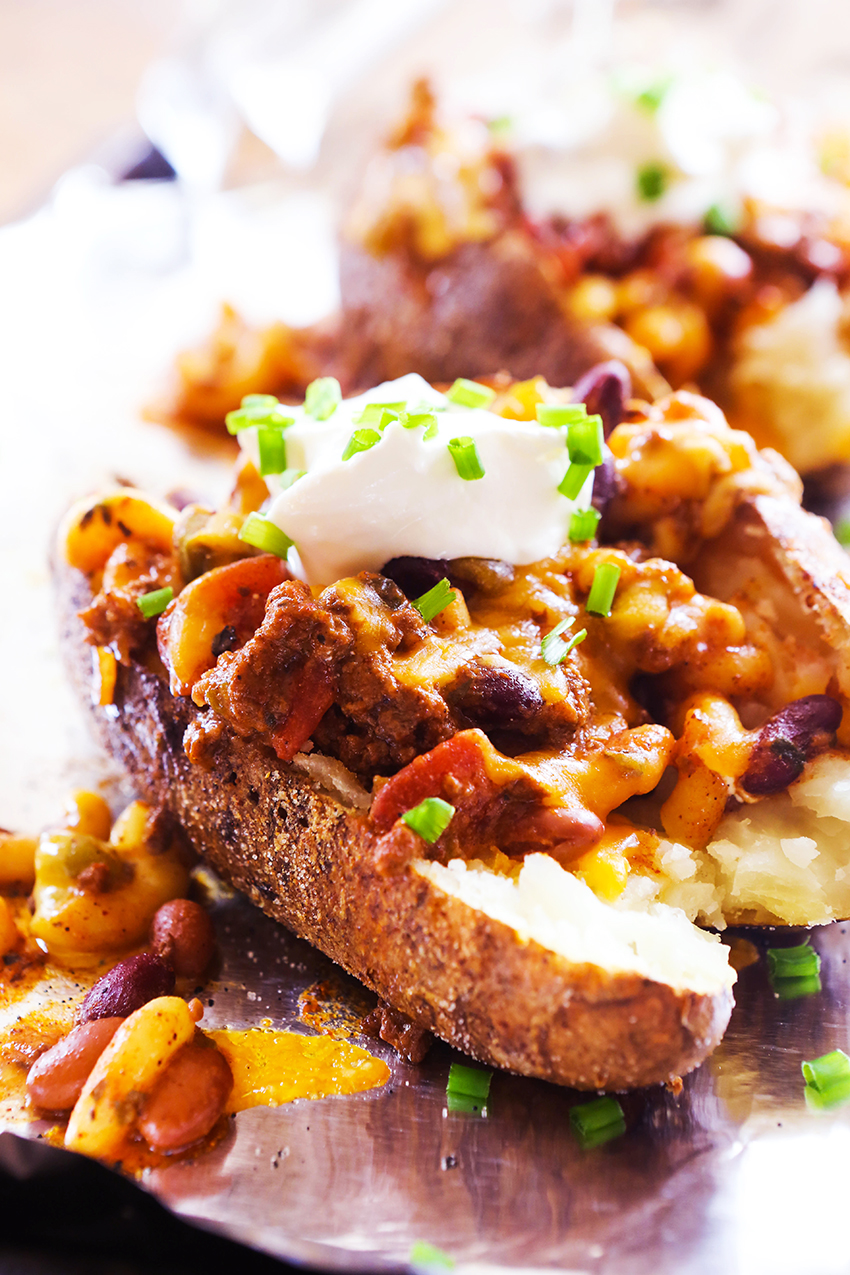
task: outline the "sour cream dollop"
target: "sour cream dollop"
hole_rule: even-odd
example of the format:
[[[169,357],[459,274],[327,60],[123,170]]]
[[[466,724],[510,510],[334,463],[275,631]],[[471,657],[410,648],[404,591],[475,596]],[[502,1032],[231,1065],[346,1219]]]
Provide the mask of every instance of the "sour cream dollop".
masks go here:
[[[458,406],[413,373],[341,402],[326,421],[312,419],[303,408],[284,409],[295,421],[284,431],[287,471],[304,471],[288,488],[276,475],[266,478],[273,495],[265,513],[295,544],[290,565],[312,585],[323,586],[363,570],[378,570],[393,557],[407,555],[447,559],[470,556],[502,559],[518,565],[554,555],[567,540],[572,512],[590,507],[592,474],[573,501],[557,491],[569,465],[565,430],[501,417],[485,409]],[[437,428],[407,428],[397,420],[387,424],[372,447],[342,459],[354,431],[364,427],[358,419],[368,403],[405,403],[409,412],[432,412]],[[451,439],[472,438],[485,475],[472,481],[461,477],[448,446]],[[257,430],[241,430],[240,443],[254,461],[258,460]]]

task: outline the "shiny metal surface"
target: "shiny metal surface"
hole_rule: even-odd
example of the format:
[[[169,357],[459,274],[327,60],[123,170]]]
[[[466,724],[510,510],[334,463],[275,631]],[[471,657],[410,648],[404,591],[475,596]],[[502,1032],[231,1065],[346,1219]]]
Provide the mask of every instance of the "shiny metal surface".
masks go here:
[[[850,926],[832,925],[812,937],[823,958],[823,993],[797,1001],[777,1001],[768,986],[764,960],[742,970],[737,1005],[726,1039],[709,1062],[687,1079],[679,1097],[663,1089],[623,1097],[629,1130],[622,1140],[582,1152],[569,1129],[569,1108],[586,1097],[542,1083],[496,1073],[487,1118],[446,1114],[444,1085],[454,1052],[439,1043],[419,1068],[400,1062],[387,1047],[372,1045],[393,1067],[388,1087],[362,1095],[254,1109],[239,1114],[227,1139],[203,1157],[145,1173],[141,1183],[181,1215],[287,1259],[324,1268],[367,1270],[404,1267],[415,1240],[427,1240],[454,1256],[460,1271],[556,1269],[599,1275],[730,1275],[831,1275],[850,1270],[845,1200],[850,1172],[850,1108],[821,1116],[805,1109],[800,1062],[848,1043]],[[209,1004],[203,1026],[255,1026],[264,1018],[298,1029],[298,993],[334,972],[331,963],[234,896],[214,905],[226,963],[204,996]]]

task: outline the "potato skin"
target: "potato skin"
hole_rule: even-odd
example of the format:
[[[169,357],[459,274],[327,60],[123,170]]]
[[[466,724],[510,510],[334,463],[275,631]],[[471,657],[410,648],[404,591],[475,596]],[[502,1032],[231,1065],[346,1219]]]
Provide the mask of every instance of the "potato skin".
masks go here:
[[[183,733],[198,711],[187,698],[172,698],[166,683],[140,665],[120,666],[113,709],[91,704],[91,651],[76,612],[88,602],[88,584],[82,574],[60,564],[57,570],[65,658],[73,683],[104,748],[127,769],[146,801],[165,801],[211,866],[261,908],[373,989],[386,1002],[481,1062],[577,1088],[619,1090],[660,1083],[694,1069],[719,1042],[732,1011],[732,993],[725,988],[713,997],[682,992],[636,975],[613,975],[593,965],[576,965],[533,942],[522,943],[511,928],[451,898],[409,868],[395,876],[378,876],[371,867],[372,835],[364,815],[349,810],[256,744],[224,736],[210,771],[188,762],[182,747]]]
[[[397,251],[377,257],[356,243],[343,242],[341,256],[341,291],[347,331],[356,335],[346,355],[351,364],[346,379],[357,385],[375,384],[415,370],[431,382],[453,381],[458,376],[490,375],[503,369],[519,380],[542,374],[553,385],[572,385],[589,367],[614,356],[599,331],[568,318],[525,237],[508,231],[487,244],[467,243],[428,267]]]

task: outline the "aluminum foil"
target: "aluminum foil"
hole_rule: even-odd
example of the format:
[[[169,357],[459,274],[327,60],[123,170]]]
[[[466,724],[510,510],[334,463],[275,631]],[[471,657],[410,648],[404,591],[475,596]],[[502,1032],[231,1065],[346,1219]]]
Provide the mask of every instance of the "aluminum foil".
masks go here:
[[[778,1001],[767,983],[764,959],[741,971],[734,1014],[724,1043],[678,1094],[662,1089],[624,1097],[628,1133],[606,1146],[582,1152],[570,1130],[569,1110],[582,1096],[538,1082],[496,1074],[486,1118],[447,1113],[445,1087],[453,1052],[439,1043],[418,1068],[376,1044],[393,1069],[388,1086],[365,1094],[244,1111],[210,1153],[144,1173],[140,1184],[185,1218],[292,1261],[325,1268],[367,1270],[404,1268],[416,1240],[437,1245],[467,1272],[557,1270],[590,1275],[836,1275],[850,1270],[846,1199],[850,1159],[850,1108],[817,1117],[805,1108],[800,1062],[837,1047],[850,1049],[848,927],[833,924],[812,936],[823,959],[823,992],[797,1001]],[[226,489],[229,449],[195,433],[179,437],[141,417],[179,349],[211,325],[216,301],[252,266],[254,280],[273,278],[277,291],[260,305],[296,322],[315,318],[334,301],[332,216],[322,188],[281,195],[195,194],[191,209],[175,186],[116,187],[96,168],[69,174],[46,209],[26,223],[0,230],[3,449],[0,467],[0,573],[7,607],[0,631],[0,824],[32,832],[56,819],[66,788],[93,782],[119,798],[121,782],[87,739],[62,675],[47,568],[54,526],[70,500],[119,475],[163,495],[175,487],[215,503]],[[224,958],[219,978],[205,990],[207,1027],[305,1026],[298,1014],[298,995],[334,974],[326,959],[226,891],[213,904]],[[765,7],[749,2],[739,11],[747,32],[764,22]],[[421,50],[411,45],[397,69],[397,83],[408,79]],[[445,10],[464,32],[462,17],[482,6],[450,5]],[[470,47],[432,35],[430,49]],[[545,25],[559,5],[533,7]],[[685,6],[704,17],[716,5]],[[257,251],[249,260],[238,253],[247,242]],[[45,1126],[30,1124],[22,1132],[35,1137]]]

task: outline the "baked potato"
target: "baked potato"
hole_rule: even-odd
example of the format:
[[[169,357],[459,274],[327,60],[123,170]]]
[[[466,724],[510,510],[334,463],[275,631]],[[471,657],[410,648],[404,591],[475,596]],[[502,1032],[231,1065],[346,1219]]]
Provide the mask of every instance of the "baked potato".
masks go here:
[[[850,604],[846,561],[824,523],[799,509],[800,480],[779,456],[760,451],[707,400],[681,393],[653,405],[627,399],[624,370],[603,366],[577,390],[606,419],[605,457],[597,471],[598,535],[573,539],[551,558],[523,565],[466,557],[438,561],[403,555],[319,590],[293,578],[280,545],[208,540],[201,559],[187,550],[219,514],[195,510],[177,516],[132,490],[102,493],[71,510],[60,534],[56,565],[68,668],[100,738],[148,801],[168,808],[215,869],[264,909],[362,980],[389,1005],[484,1062],[582,1089],[624,1089],[668,1080],[695,1067],[719,1041],[731,1012],[734,976],[719,938],[697,927],[735,922],[810,924],[850,915],[850,858],[843,833]],[[491,411],[517,420],[574,398],[538,380],[487,394]],[[249,459],[240,470],[228,518],[253,520],[267,490]],[[590,604],[600,567],[620,577],[608,610]],[[399,409],[390,385],[357,402],[358,414]],[[557,635],[579,616],[586,629],[551,658]],[[433,616],[418,595],[450,586]],[[452,812],[430,829],[415,812]],[[408,428],[393,410],[385,430]]]

